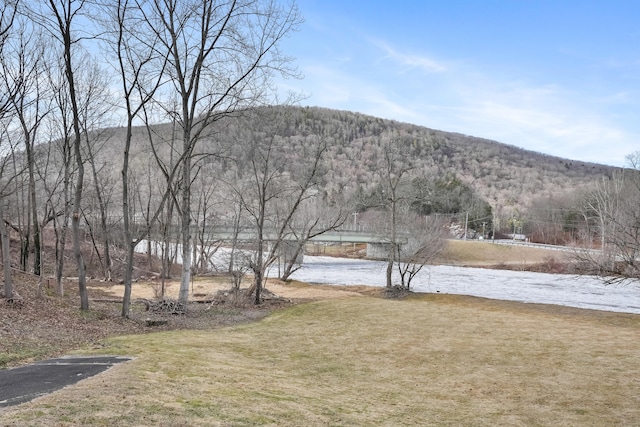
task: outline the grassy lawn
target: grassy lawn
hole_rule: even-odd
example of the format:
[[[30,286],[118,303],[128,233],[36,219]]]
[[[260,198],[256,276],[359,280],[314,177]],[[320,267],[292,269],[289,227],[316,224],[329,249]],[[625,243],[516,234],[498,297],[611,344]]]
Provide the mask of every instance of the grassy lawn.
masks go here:
[[[495,244],[490,241],[466,240],[447,240],[446,248],[436,261],[436,263],[440,263],[456,265],[474,266],[495,265],[502,264],[514,266],[524,266],[532,264],[538,264],[548,262],[551,258],[559,262],[570,260],[572,256],[571,252],[565,252],[547,249],[514,245],[516,246]]]
[[[481,426],[640,425],[640,316],[524,304],[448,295],[425,295],[398,301],[363,296],[304,304],[278,312],[257,323],[209,331],[179,331],[108,339],[102,349],[88,350],[84,353],[135,356],[135,360],[116,366],[107,372],[21,406],[0,410],[0,425],[208,426],[217,425],[331,426],[466,425]]]

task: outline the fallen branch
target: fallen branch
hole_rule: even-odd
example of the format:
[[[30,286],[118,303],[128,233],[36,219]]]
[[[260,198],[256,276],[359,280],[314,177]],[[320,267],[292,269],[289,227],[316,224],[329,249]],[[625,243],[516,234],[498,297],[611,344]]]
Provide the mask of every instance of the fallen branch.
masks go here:
[[[180,302],[175,300],[164,299],[162,300],[148,303],[148,310],[155,312],[158,312],[174,314],[182,314],[186,313],[186,305]]]
[[[91,299],[92,302],[101,303],[122,303],[122,299]]]

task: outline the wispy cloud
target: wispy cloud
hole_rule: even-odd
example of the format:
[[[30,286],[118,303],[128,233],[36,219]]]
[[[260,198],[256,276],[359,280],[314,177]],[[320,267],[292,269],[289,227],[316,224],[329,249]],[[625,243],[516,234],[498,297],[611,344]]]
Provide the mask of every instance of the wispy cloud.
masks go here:
[[[604,116],[597,114],[580,104],[580,100],[558,87],[527,85],[520,83],[501,84],[485,82],[481,85],[467,86],[461,103],[464,107],[459,112],[459,125],[473,129],[473,134],[524,147],[528,149],[573,159],[622,165],[624,157],[630,150],[631,141],[636,137],[619,128]]]
[[[375,41],[374,44],[386,54],[384,58],[394,61],[398,67],[406,69],[420,69],[424,72],[429,73],[441,73],[447,71],[447,67],[442,63],[424,55],[413,53],[407,53],[401,52],[393,48],[385,42]]]
[[[371,82],[356,75],[350,74],[339,69],[328,67],[316,63],[305,68],[307,79],[305,83],[306,88],[312,90],[310,98],[317,105],[343,109],[351,109],[358,112],[384,118],[395,119],[419,124],[421,117],[417,111],[400,100],[394,99],[393,95],[387,91],[385,87]],[[315,82],[311,86],[309,82]]]

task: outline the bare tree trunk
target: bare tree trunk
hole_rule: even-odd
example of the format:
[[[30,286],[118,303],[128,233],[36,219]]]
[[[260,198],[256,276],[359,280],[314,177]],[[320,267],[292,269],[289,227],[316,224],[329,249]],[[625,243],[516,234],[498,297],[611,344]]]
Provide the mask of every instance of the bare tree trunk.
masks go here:
[[[392,280],[392,273],[394,264],[396,260],[397,248],[397,233],[396,204],[395,195],[393,194],[390,207],[391,211],[391,228],[392,226],[391,235],[391,239],[389,252],[387,265],[386,270],[386,287],[391,289],[393,285]],[[393,192],[395,193],[395,187]]]
[[[28,271],[28,262],[30,245],[31,227],[31,211],[30,204],[31,200],[28,194],[28,185],[26,194],[20,179],[14,179],[14,184],[15,188],[13,194],[16,198],[14,206],[17,213],[15,217],[15,223],[8,223],[13,230],[18,234],[20,243],[19,260],[19,268],[23,271]],[[24,170],[23,165],[18,163],[16,156],[11,156],[14,177],[21,177]]]
[[[38,257],[42,265],[41,266],[40,272],[38,276],[38,282],[37,297],[39,298],[43,298],[44,294],[44,284],[45,280],[44,263],[45,258],[44,254],[44,250],[41,249],[41,252]]]
[[[162,227],[161,256],[161,263],[162,265],[161,269],[162,289],[161,296],[164,297],[165,283],[166,279],[171,277],[171,267],[174,260],[175,259],[173,255],[176,252],[171,250],[171,246],[178,244],[172,241],[172,232],[173,228],[171,223],[173,218],[174,204],[173,197],[167,202],[166,220]]]
[[[77,265],[78,273],[78,284],[81,303],[80,308],[84,311],[89,310],[89,305],[88,294],[86,284],[86,272],[81,245],[81,232],[80,228],[82,195],[84,182],[84,165],[81,152],[81,137],[78,118],[74,118],[74,131],[75,135],[74,148],[77,170],[77,177],[74,197],[72,217],[72,225],[73,247]],[[72,104],[75,103],[75,90],[73,80],[73,73],[71,70],[71,62],[69,57],[68,64],[69,69],[68,76],[70,80],[70,89],[72,93]],[[75,110],[74,116],[77,116],[77,105],[73,110]]]
[[[95,163],[95,158],[91,142],[87,136],[86,140],[90,166],[93,179],[94,189],[98,203],[98,205],[100,216],[100,229],[102,237],[102,243],[104,256],[104,263],[101,262],[103,271],[104,280],[111,280],[111,275],[112,263],[110,251],[110,242],[107,220],[107,204],[104,199],[103,188],[109,184],[104,182],[104,186],[100,186],[101,181]],[[96,252],[100,259],[103,260],[99,253],[96,245]]]
[[[86,271],[81,246],[80,214],[81,192],[80,190],[76,189],[76,194],[74,200],[74,209],[72,217],[72,230],[74,254],[76,259],[78,274],[78,285],[81,304],[80,306],[81,310],[85,311],[89,310],[88,294],[86,284]],[[79,180],[78,185],[82,186],[82,180]]]
[[[179,303],[186,304],[188,300],[188,294],[192,271],[191,252],[191,244],[192,244],[190,227],[191,223],[191,156],[186,156],[184,161],[181,192],[182,190],[181,207],[182,261],[182,272],[179,293]],[[185,133],[185,138],[190,138],[189,134]],[[189,150],[189,146],[183,149]]]
[[[66,246],[66,241],[67,227],[66,222],[60,227],[57,226],[57,220],[54,224],[54,232],[56,236],[55,251],[56,266],[55,269],[56,291],[59,296],[64,296],[64,285],[63,281],[64,261],[64,253]],[[69,217],[66,214],[65,219]]]
[[[124,288],[121,316],[125,318],[129,318],[133,266],[134,264],[134,251],[136,242],[134,240],[130,220],[131,214],[129,206],[130,197],[129,194],[129,158],[132,135],[132,116],[130,114],[127,122],[123,160],[122,175],[122,196],[123,224],[124,246],[126,250],[126,263],[123,280]]]
[[[240,270],[236,268],[236,252],[238,249],[238,237],[240,232],[241,222],[241,218],[242,206],[241,201],[237,201],[237,205],[234,201],[234,214],[233,233],[231,241],[231,246],[229,258],[228,271],[231,275],[235,271]]]
[[[134,260],[134,250],[135,246],[130,242],[126,249],[126,267],[124,273],[123,281],[125,285],[122,305],[122,309],[121,316],[125,318],[129,317],[130,306],[131,302],[131,293],[132,289],[131,285],[132,281],[132,276]]]
[[[394,263],[394,258],[392,254],[393,250],[390,250],[390,253],[388,257],[385,278],[386,276],[386,288],[391,288],[392,286],[392,274]]]
[[[65,139],[62,149],[64,158],[63,195],[63,202],[62,219],[57,214],[54,218],[54,232],[56,237],[55,248],[55,255],[56,265],[55,269],[56,287],[56,291],[59,296],[64,296],[63,270],[64,272],[65,259],[64,255],[66,246],[68,226],[70,215],[69,206],[70,208],[70,183],[71,179],[70,168],[70,147]]]
[[[34,166],[35,162],[33,155],[32,139],[30,135],[25,141],[25,145],[27,156],[29,181],[28,185],[29,189],[29,203],[31,211],[33,228],[34,259],[33,268],[34,275],[40,275],[41,265],[41,241],[38,216],[37,211],[37,203]],[[25,129],[25,134],[27,133]]]
[[[56,0],[49,0],[47,4],[53,16],[49,22],[49,30],[62,42],[64,66],[64,72],[66,79],[69,101],[71,105],[73,136],[73,150],[77,171],[72,214],[72,226],[73,248],[77,266],[79,295],[81,300],[80,307],[83,311],[89,310],[89,303],[86,282],[86,273],[81,244],[81,206],[84,182],[84,165],[82,153],[81,121],[76,82],[76,69],[73,62],[73,48],[78,41],[73,34],[75,30],[73,19],[79,17],[84,6],[89,7],[84,1],[70,0],[63,2]]]
[[[295,242],[296,245],[294,250],[289,258],[285,259],[284,268],[282,273],[280,276],[280,280],[287,281],[292,274],[297,270],[296,265],[296,259],[303,253],[305,244],[309,239],[301,239]]]
[[[0,233],[2,252],[4,280],[4,295],[6,299],[13,299],[13,287],[11,269],[10,242],[4,217],[3,206],[3,202],[0,200]]]
[[[34,259],[33,266],[34,274],[39,276],[41,274],[42,266],[42,261],[41,256],[42,250],[40,229],[38,221],[36,205],[35,190],[35,183],[33,187],[32,197],[34,201],[32,205],[33,224],[34,230],[33,238],[34,248]]]
[[[254,276],[254,284],[252,290],[254,294],[254,301],[255,305],[261,304],[261,293],[263,285],[264,277],[264,255],[263,251],[264,241],[261,236],[259,238],[258,247],[256,259],[253,270]],[[259,230],[260,235],[263,234]]]
[[[11,271],[10,243],[5,220],[4,211],[4,193],[0,197],[0,246],[2,251],[4,280],[4,294],[7,299],[13,299],[13,287]],[[17,4],[12,4],[4,1],[0,7],[0,53],[2,53],[6,41],[10,36],[17,10]],[[12,86],[4,88],[3,93],[0,97],[0,118],[4,118],[14,97],[21,88],[21,83],[17,82],[12,82]],[[0,176],[2,176],[7,162],[4,159],[0,165]],[[2,68],[5,68],[5,61],[2,59]],[[4,55],[0,56],[4,59]]]

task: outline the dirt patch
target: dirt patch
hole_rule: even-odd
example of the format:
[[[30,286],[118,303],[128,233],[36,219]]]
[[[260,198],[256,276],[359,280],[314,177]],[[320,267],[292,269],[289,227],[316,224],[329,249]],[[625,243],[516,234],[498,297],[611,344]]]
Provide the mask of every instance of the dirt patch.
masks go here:
[[[332,299],[359,296],[370,291],[370,287],[362,286],[312,285],[295,281],[286,282],[275,279],[269,279],[265,287],[277,297],[294,300]],[[220,292],[230,291],[231,287],[230,279],[223,276],[209,277],[203,276],[195,279],[190,288],[190,300],[196,301],[210,300]],[[132,299],[152,299],[159,298],[161,294],[161,285],[156,281],[134,283],[132,287]],[[117,298],[122,298],[125,286],[108,283],[97,283],[92,285],[92,288]],[[180,283],[176,281],[168,281],[165,285],[164,297],[174,299],[178,297]],[[248,282],[241,289],[246,289],[250,283]]]
[[[397,285],[389,288],[384,288],[381,293],[385,298],[392,299],[402,299],[406,298],[411,295],[413,295],[412,291],[402,286]]]

